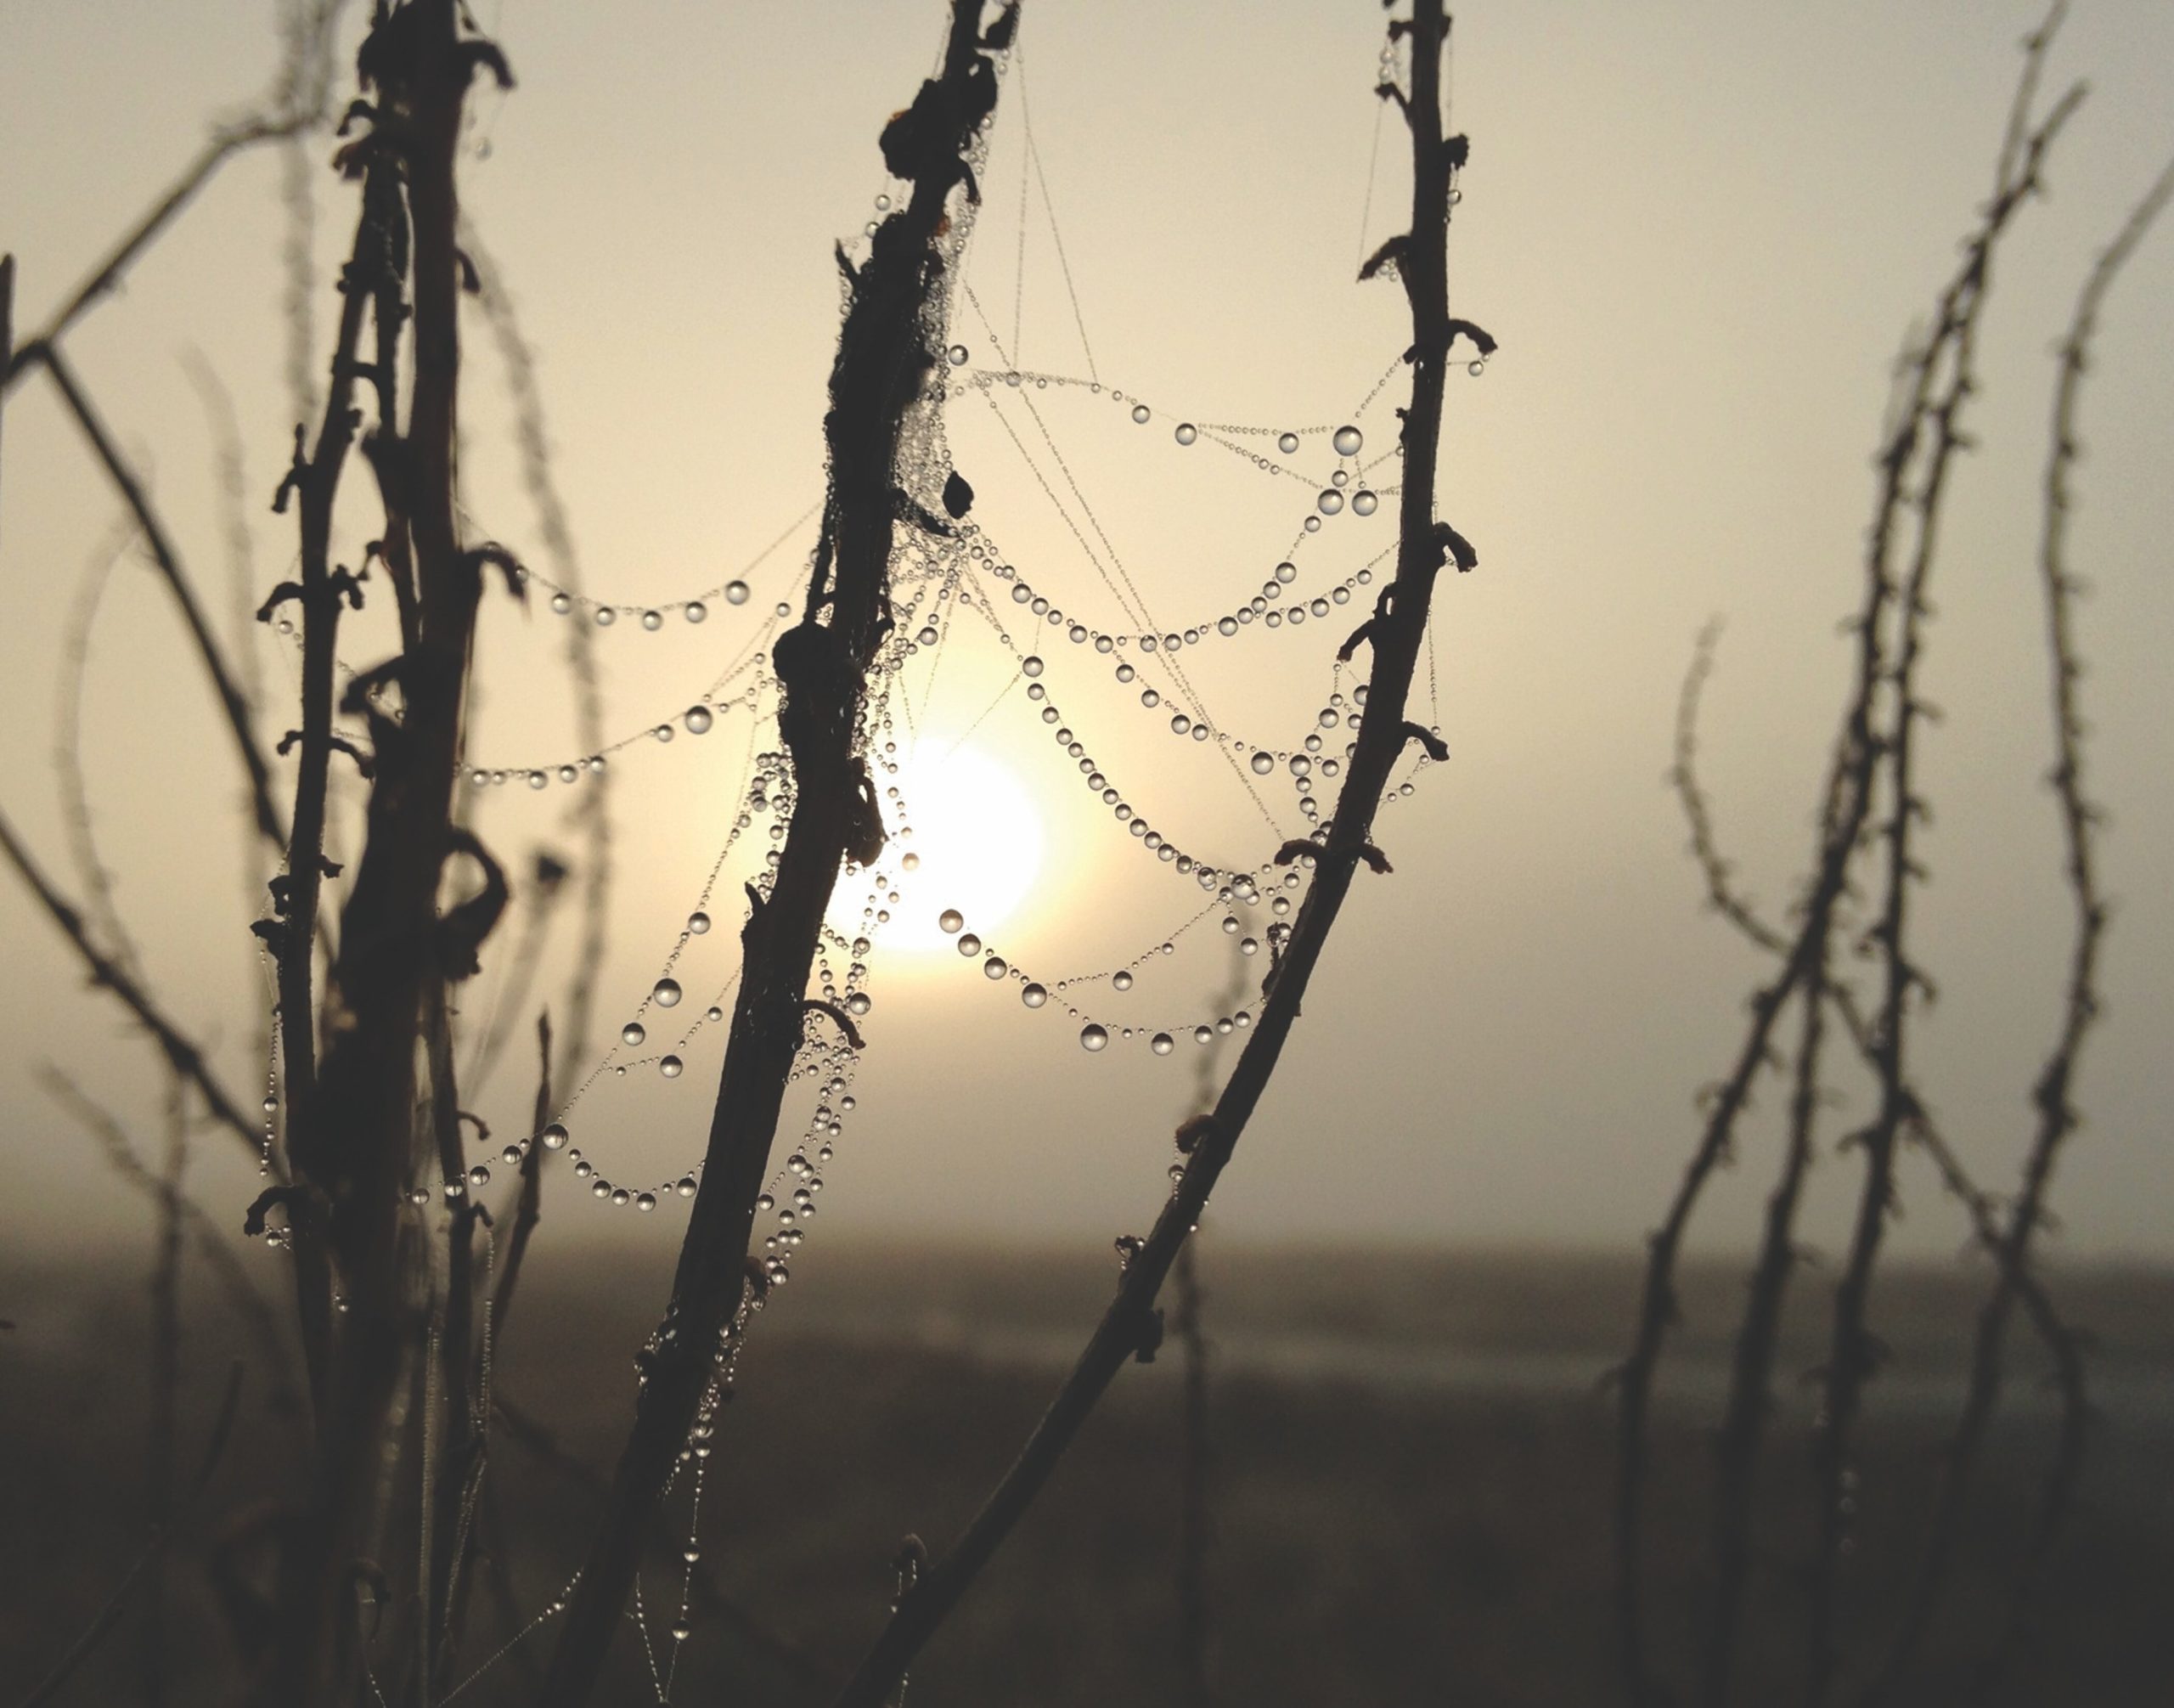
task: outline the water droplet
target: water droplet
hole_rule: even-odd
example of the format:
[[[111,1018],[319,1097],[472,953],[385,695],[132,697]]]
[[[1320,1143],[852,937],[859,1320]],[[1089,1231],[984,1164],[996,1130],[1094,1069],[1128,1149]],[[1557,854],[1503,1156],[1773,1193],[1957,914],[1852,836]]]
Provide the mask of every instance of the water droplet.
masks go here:
[[[1277,443],[1279,450],[1282,454],[1289,455],[1296,453],[1299,447],[1299,439],[1297,433],[1287,431],[1279,435]]]
[[[1212,1028],[1205,1024],[1202,1024],[1194,1028],[1194,1037],[1197,1044],[1204,1046],[1211,1041],[1214,1034]]]
[[[685,1641],[691,1634],[690,1625],[683,1620],[674,1623],[671,1628],[671,1634],[675,1641]],[[652,1199],[651,1207],[654,1207]]]
[[[508,1145],[501,1151],[501,1162],[508,1165],[517,1165],[522,1159],[522,1153],[517,1146]]]
[[[564,616],[572,611],[572,600],[570,596],[564,593],[557,593],[550,600],[550,607],[555,613]]]
[[[645,629],[653,631],[661,629],[662,623],[662,612],[653,609],[644,611],[640,620]]]
[[[540,769],[528,773],[527,781],[532,788],[539,790],[546,786],[548,780],[546,774]]]
[[[1030,1009],[1038,1009],[1045,1005],[1048,999],[1046,988],[1040,984],[1030,982],[1024,985],[1021,994],[1023,1005]]]
[[[698,624],[705,621],[708,613],[706,603],[698,600],[688,600],[683,609],[684,618],[690,623]]]
[[[470,1186],[479,1188],[488,1184],[491,1177],[487,1166],[479,1164],[468,1170],[467,1180]]]
[[[744,580],[734,579],[726,583],[724,594],[728,603],[734,606],[746,605],[751,596],[749,586]]]
[[[559,779],[562,783],[571,784],[577,781],[579,772],[574,765],[570,764],[562,765],[559,769]]]
[[[674,1189],[678,1195],[684,1198],[690,1198],[695,1196],[697,1190],[697,1182],[694,1175],[690,1175],[682,1177],[677,1183]]]
[[[1276,565],[1274,573],[1275,581],[1286,586],[1295,581],[1298,572],[1294,563],[1286,561]]]
[[[1000,956],[991,955],[985,962],[983,969],[986,977],[991,980],[1000,980],[1005,977],[1009,970],[1007,963]]]
[[[1332,516],[1338,514],[1343,509],[1344,499],[1341,492],[1332,488],[1321,490],[1317,499],[1317,507],[1322,515]]]
[[[969,359],[970,352],[964,344],[953,344],[947,352],[950,366],[958,367],[965,365]]]
[[[1352,494],[1351,507],[1355,515],[1369,516],[1376,512],[1378,505],[1377,495],[1370,489],[1362,488]]]
[[[1192,727],[1191,719],[1184,713],[1173,714],[1170,722],[1172,733],[1181,736],[1187,734]]]
[[[1194,443],[1197,437],[1197,429],[1191,422],[1185,422],[1179,425],[1174,432],[1175,442],[1182,446],[1189,446]]]
[[[1363,446],[1363,436],[1360,429],[1351,424],[1338,428],[1332,437],[1333,448],[1340,457],[1351,457],[1358,454]]]
[[[689,708],[684,716],[684,725],[690,733],[700,735],[707,733],[712,726],[713,719],[712,713],[707,706],[696,705]]]
[[[1216,627],[1219,634],[1226,637],[1235,635],[1239,626],[1237,619],[1233,616],[1226,615],[1218,620]]]
[[[1174,1041],[1171,1034],[1167,1032],[1156,1032],[1151,1040],[1151,1047],[1155,1054],[1167,1056],[1174,1051]]]
[[[921,864],[919,854],[910,851],[904,854],[901,858],[902,869],[910,872],[918,870]]]
[[[1021,668],[1022,674],[1031,679],[1041,677],[1045,667],[1043,660],[1038,656],[1030,655],[1022,659]]]
[[[697,911],[689,916],[688,928],[690,933],[697,935],[707,933],[711,928],[712,922],[708,915],[702,911]]]
[[[665,978],[658,980],[653,989],[652,999],[659,1007],[676,1006],[682,999],[682,988],[675,979]]]
[[[630,1047],[640,1046],[646,1037],[645,1029],[639,1022],[630,1021],[622,1027],[621,1036],[623,1044]]]
[[[982,947],[981,941],[976,933],[967,933],[960,938],[956,945],[961,955],[970,957],[980,953]]]
[[[1091,1053],[1104,1051],[1109,1041],[1109,1035],[1106,1029],[1099,1023],[1090,1023],[1083,1028],[1079,1035],[1083,1048]]]
[[[541,1133],[542,1141],[547,1149],[556,1151],[564,1148],[569,1139],[568,1130],[563,1125],[555,1122],[547,1125]]]
[[[659,1070],[663,1078],[671,1079],[678,1078],[684,1070],[684,1062],[675,1055],[667,1055],[660,1061]]]
[[[848,998],[846,1006],[849,1013],[856,1017],[866,1016],[872,1006],[872,999],[865,992],[855,992]]]
[[[1120,992],[1129,991],[1135,984],[1134,976],[1129,970],[1120,969],[1112,975],[1112,983],[1114,989]]]
[[[962,929],[964,923],[963,915],[956,909],[945,909],[939,916],[938,922],[939,928],[947,934],[955,934]]]
[[[1477,359],[1469,364],[1467,372],[1473,377],[1479,377],[1484,374],[1486,364],[1484,359]]]
[[[1137,424],[1144,425],[1151,420],[1151,412],[1145,403],[1135,405],[1131,413],[1132,420]]]

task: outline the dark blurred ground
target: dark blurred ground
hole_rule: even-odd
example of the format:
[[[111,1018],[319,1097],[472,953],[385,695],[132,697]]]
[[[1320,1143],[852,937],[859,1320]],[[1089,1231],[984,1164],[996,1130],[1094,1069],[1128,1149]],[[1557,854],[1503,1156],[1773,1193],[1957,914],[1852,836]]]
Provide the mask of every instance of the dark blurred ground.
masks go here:
[[[1628,1338],[1636,1271],[1629,1260],[1590,1257],[1224,1251],[1210,1237],[1201,1255],[1212,1350],[1212,1673],[1221,1704],[1588,1705],[1618,1700],[1611,1609],[1612,1406],[1597,1384]],[[1023,1439],[1111,1288],[1113,1256],[943,1249],[812,1253],[758,1324],[706,1478],[703,1567],[730,1609],[701,1594],[673,1695],[680,1703],[823,1704],[882,1620],[900,1536],[953,1536]],[[1181,1703],[1174,1596],[1180,1447],[1179,1353],[1123,1375],[1058,1477],[912,1677],[911,1708]],[[104,1600],[144,1538],[145,1308],[138,1255],[42,1267],[0,1257],[0,1703],[15,1701]],[[2056,1278],[2069,1315],[2096,1331],[2095,1395],[2105,1415],[2052,1575],[1991,1701],[2161,1708],[2174,1701],[2174,1276],[2098,1270]],[[1863,1519],[1845,1586],[1854,1655],[1884,1630],[1936,1480],[1982,1271],[1889,1275],[1875,1300],[1895,1363],[1878,1385],[1861,1468]],[[568,1459],[607,1468],[634,1391],[630,1353],[657,1305],[662,1271],[538,1257],[499,1348],[499,1394]],[[193,1270],[181,1459],[193,1463],[231,1355],[252,1361],[243,1423],[166,1587],[167,1703],[234,1700],[234,1644],[201,1570],[206,1539],[294,1470],[262,1355],[217,1303]],[[1690,1276],[1656,1443],[1650,1593],[1664,1657],[1687,1650],[1701,1604],[1710,1433],[1741,1274],[1720,1268]],[[2055,1422],[2034,1350],[2019,1333],[2009,1395],[1952,1597],[1901,1703],[1946,1703],[1996,1638]],[[1801,1598],[1789,1568],[1803,1552],[1809,1390],[1823,1302],[1815,1277],[1800,1291],[1782,1368],[1742,1702],[1794,1703],[1801,1668]],[[523,1618],[544,1605],[576,1564],[596,1496],[580,1474],[517,1429],[496,1440],[486,1536],[502,1546]],[[59,1700],[82,1704],[144,1700],[142,1618],[132,1613]],[[526,1701],[549,1626],[458,1697],[477,1705]],[[660,1547],[644,1600],[661,1651],[678,1596],[678,1564]],[[604,1702],[656,1700],[633,1625]],[[510,1633],[497,1602],[479,1593],[464,1654],[480,1663]],[[249,1253],[273,1292],[279,1259]]]

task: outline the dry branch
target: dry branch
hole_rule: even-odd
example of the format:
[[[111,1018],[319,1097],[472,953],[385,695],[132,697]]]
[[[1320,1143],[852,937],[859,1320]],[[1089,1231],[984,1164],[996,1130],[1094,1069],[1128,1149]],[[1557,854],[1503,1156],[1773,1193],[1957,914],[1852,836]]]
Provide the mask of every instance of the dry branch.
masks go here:
[[[1434,510],[1442,407],[1453,327],[1447,311],[1446,245],[1450,179],[1465,156],[1464,139],[1443,136],[1440,70],[1449,28],[1440,0],[1416,0],[1411,25],[1412,86],[1405,112],[1414,155],[1412,225],[1400,274],[1411,309],[1412,391],[1402,431],[1404,471],[1394,598],[1371,636],[1374,666],[1361,727],[1313,879],[1260,1014],[1210,1116],[1193,1127],[1197,1138],[1182,1177],[1146,1238],[1134,1249],[1111,1305],[1019,1456],[954,1547],[918,1573],[838,1701],[839,1708],[879,1708],[1033,1501],[1116,1373],[1160,1331],[1154,1299],[1265,1091],[1299,1012],[1307,986],[1349,891],[1386,786],[1410,736],[1405,707],[1445,550]]]
[[[842,330],[825,426],[831,472],[823,534],[802,621],[777,640],[774,657],[785,697],[779,724],[797,781],[797,799],[771,893],[757,896],[742,933],[742,970],[701,1180],[673,1288],[605,1514],[570,1602],[542,1700],[552,1708],[572,1708],[589,1697],[618,1626],[651,1519],[698,1418],[714,1406],[718,1367],[742,1305],[754,1203],[763,1182],[785,1086],[803,1043],[806,990],[824,918],[842,860],[868,863],[882,843],[858,746],[870,673],[890,627],[888,573],[898,510],[900,437],[909,411],[926,407],[925,377],[940,366],[931,323],[948,283],[952,195],[977,196],[965,158],[996,101],[996,78],[980,27],[983,0],[955,0],[942,67],[881,134],[887,169],[915,185],[910,199],[877,227]],[[1008,31],[1009,8],[990,31]]]

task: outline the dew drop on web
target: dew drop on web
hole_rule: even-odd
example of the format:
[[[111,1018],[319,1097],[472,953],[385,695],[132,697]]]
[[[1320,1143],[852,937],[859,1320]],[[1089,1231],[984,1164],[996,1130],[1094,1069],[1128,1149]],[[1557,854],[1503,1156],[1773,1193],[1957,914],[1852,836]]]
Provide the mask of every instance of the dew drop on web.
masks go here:
[[[1336,431],[1332,439],[1333,447],[1338,455],[1343,457],[1355,456],[1362,449],[1363,436],[1360,429],[1352,425],[1345,425]]]
[[[682,988],[676,980],[667,978],[658,980],[653,989],[652,997],[656,1005],[662,1007],[674,1006],[682,1000]]]
[[[1106,1029],[1099,1023],[1090,1023],[1082,1029],[1079,1040],[1084,1049],[1090,1053],[1098,1052],[1105,1049],[1109,1042],[1109,1036]]]

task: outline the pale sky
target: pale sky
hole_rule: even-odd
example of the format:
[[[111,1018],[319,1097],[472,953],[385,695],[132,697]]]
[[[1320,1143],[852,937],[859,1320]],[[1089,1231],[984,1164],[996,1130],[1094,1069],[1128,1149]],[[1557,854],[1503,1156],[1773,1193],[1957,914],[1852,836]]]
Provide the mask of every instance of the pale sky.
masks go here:
[[[1704,912],[1664,786],[1677,689],[1695,633],[1728,620],[1708,702],[1705,768],[1724,839],[1770,906],[1792,893],[1846,677],[1886,372],[1989,185],[2029,5],[1470,4],[1458,12],[1452,127],[1473,139],[1452,238],[1453,307],[1502,347],[1450,391],[1442,511],[1478,545],[1476,573],[1445,579],[1435,628],[1441,719],[1454,758],[1383,815],[1394,877],[1360,882],[1211,1216],[1225,1237],[1629,1245],[1659,1216],[1696,1130],[1692,1095],[1724,1068],[1762,969]],[[885,187],[875,138],[926,71],[942,8],[887,2],[607,7],[477,0],[521,78],[512,95],[482,93],[462,178],[538,352],[558,471],[591,592],[618,604],[662,604],[719,586],[814,504],[836,324],[835,238],[852,237]],[[1382,13],[1371,0],[1275,5],[1028,0],[966,275],[1013,362],[1086,379],[1087,360],[1037,187],[1020,245],[1024,119],[1104,386],[1143,397],[1154,419],[1059,387],[1037,401],[1065,463],[1144,595],[1172,627],[1242,603],[1288,549],[1309,495],[1170,432],[1179,420],[1309,429],[1345,420],[1409,338],[1394,285],[1354,283],[1365,251],[1401,228],[1403,138],[1392,117],[1369,192]],[[2174,15],[2164,4],[2079,4],[2053,58],[2049,85],[2087,77],[2088,99],[1997,264],[1974,428],[1945,531],[1929,685],[1923,954],[1942,999],[1919,1023],[1921,1081],[1952,1139],[1996,1189],[2030,1132],[2028,1090],[2054,1034],[2069,920],[2053,813],[2034,553],[2052,348],[2092,257],[2173,149]],[[2078,1136],[2058,1197],[2062,1251],[2173,1256],[2166,1118],[2174,1008],[2174,228],[2138,253],[2109,305],[2085,402],[2073,564],[2097,589],[2081,616],[2104,881],[2120,906],[2103,961],[2106,1017],[2087,1050]],[[1032,1012],[946,950],[878,949],[859,1104],[827,1172],[820,1242],[971,1232],[1073,1241],[1144,1230],[1188,1096],[1193,1045],[1087,1054],[1056,1009]],[[189,7],[0,0],[0,247],[18,254],[18,332],[34,328],[196,146],[209,120],[248,103],[275,57],[264,0]],[[262,992],[246,926],[263,875],[237,831],[238,772],[152,573],[124,563],[107,595],[87,685],[88,780],[108,859],[155,981],[245,1100]],[[292,520],[266,513],[291,420],[281,380],[279,164],[265,152],[235,163],[69,341],[116,431],[154,476],[159,499],[206,598],[226,612],[229,554],[193,352],[231,391],[244,433],[256,590],[288,565]],[[51,1106],[34,1071],[42,1061],[92,1083],[150,1140],[159,1107],[149,1055],[12,884],[0,887],[0,1141],[13,1187],[3,1226],[37,1243],[136,1236],[142,1209]],[[1110,969],[1155,944],[1207,899],[1157,863],[1084,790],[1017,685],[972,730],[977,752],[1017,778],[1039,853],[994,816],[967,828],[1026,882],[988,946],[1039,976]],[[58,872],[67,871],[50,762],[69,606],[115,513],[42,380],[9,402],[0,471],[0,585],[8,590],[0,801]],[[622,873],[600,1020],[616,1028],[671,947],[729,821],[745,726],[616,760]],[[1273,848],[1270,827],[1205,747],[1174,740],[1090,650],[1044,630],[1045,682],[1131,799],[1180,845],[1249,862]],[[746,606],[600,640],[615,740],[683,710],[789,589],[797,534],[751,581]],[[1084,623],[1124,625],[978,394],[954,407],[952,448],[1010,562]],[[486,607],[472,754],[482,764],[577,758],[557,624],[495,597]],[[1328,656],[1354,617],[1270,634],[1256,624],[1186,660],[1231,730],[1291,746],[1330,689]],[[577,1138],[616,1179],[671,1178],[698,1158],[718,1061],[698,1044],[683,1078],[605,1079],[573,1116]],[[541,561],[510,445],[501,371],[479,324],[465,415],[465,496],[483,526]],[[1214,1013],[1223,940],[1211,916],[1096,1012],[1160,1023]],[[957,740],[1010,669],[986,636],[960,636],[917,711],[932,755]],[[1779,1096],[1710,1197],[1694,1243],[1741,1247],[1767,1187]],[[571,854],[563,789],[485,793],[479,831],[511,858],[545,842]],[[1392,538],[1394,505],[1332,521],[1300,555],[1298,592],[1325,589]],[[677,1244],[680,1212],[638,1219],[566,1194],[546,1206],[551,1237]],[[1904,1177],[1906,1250],[1938,1254],[1964,1229],[1917,1163]],[[1816,1174],[1805,1233],[1838,1252],[1856,1182],[1852,1159]],[[206,1202],[236,1222],[251,1181],[228,1140],[209,1138],[196,1179]],[[720,927],[689,952],[690,993],[729,968],[735,876],[717,905]],[[349,236],[352,194],[318,172],[318,256],[328,269]],[[341,538],[350,561],[371,532],[367,482],[352,470]],[[532,1091],[524,1060],[481,1100],[516,1130]],[[954,335],[1000,368],[989,330],[965,308]],[[1360,418],[1382,450],[1401,378]],[[1300,832],[1288,784],[1264,791],[1282,836]]]

